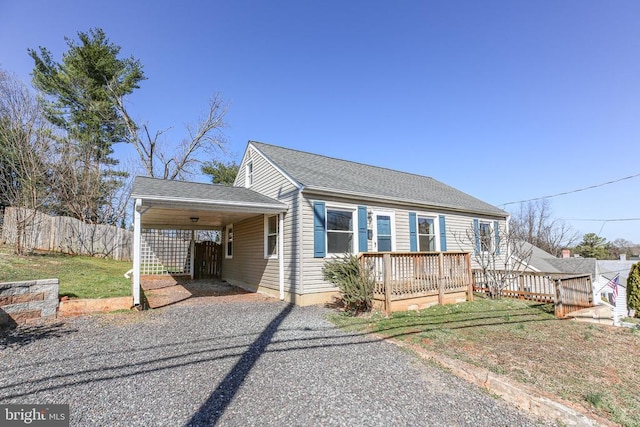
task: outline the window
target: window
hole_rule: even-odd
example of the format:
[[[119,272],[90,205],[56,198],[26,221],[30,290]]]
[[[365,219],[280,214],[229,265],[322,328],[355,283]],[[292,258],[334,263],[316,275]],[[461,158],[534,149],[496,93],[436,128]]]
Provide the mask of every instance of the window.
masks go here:
[[[480,246],[481,251],[486,252],[490,252],[492,249],[492,230],[491,223],[487,222],[482,222],[482,220],[479,224]]]
[[[278,256],[278,215],[274,215],[270,216],[265,216],[265,258],[274,257]]]
[[[346,210],[332,209],[328,208],[326,214],[327,253],[339,254],[348,253],[353,252],[353,211]]]
[[[253,182],[253,162],[249,161],[246,166],[245,171],[245,186],[248,188],[252,186]]]
[[[418,251],[436,251],[436,241],[435,220],[433,217],[419,216],[417,218],[418,240]]]
[[[226,228],[226,239],[225,254],[225,258],[232,258],[233,256],[233,245],[234,239],[233,228],[233,224],[229,224]]]

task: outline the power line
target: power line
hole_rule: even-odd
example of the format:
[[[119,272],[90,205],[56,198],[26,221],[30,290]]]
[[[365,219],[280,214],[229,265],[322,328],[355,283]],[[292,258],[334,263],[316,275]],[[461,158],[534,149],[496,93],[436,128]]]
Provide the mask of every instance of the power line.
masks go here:
[[[574,190],[558,193],[546,196],[538,197],[524,200],[508,202],[498,206],[505,206],[513,204],[523,203],[531,201],[546,199],[579,192],[599,187],[616,183],[622,181],[638,177],[640,176],[640,173],[633,175],[610,181],[586,187]]]
[[[630,218],[608,219],[584,219],[570,218],[566,218],[563,220],[570,221],[582,221],[603,222],[615,222],[634,221],[640,221],[640,218]]]

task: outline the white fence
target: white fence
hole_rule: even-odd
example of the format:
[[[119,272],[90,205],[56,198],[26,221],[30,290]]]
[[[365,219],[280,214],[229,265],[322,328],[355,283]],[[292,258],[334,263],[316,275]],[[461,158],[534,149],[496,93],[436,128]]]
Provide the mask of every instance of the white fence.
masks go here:
[[[88,224],[70,217],[52,216],[22,208],[5,207],[2,229],[0,235],[0,241],[10,244],[15,244],[18,238],[19,221],[24,221],[25,226],[21,238],[25,248],[52,251],[80,255],[103,256],[119,260],[132,261],[132,253],[133,232],[115,226]],[[29,218],[25,222],[24,218]]]

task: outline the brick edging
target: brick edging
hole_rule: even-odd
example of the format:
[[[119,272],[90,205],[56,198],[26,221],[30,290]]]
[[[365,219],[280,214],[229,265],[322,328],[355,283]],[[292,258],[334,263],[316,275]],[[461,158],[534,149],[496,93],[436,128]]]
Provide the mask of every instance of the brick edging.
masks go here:
[[[536,416],[560,422],[568,426],[604,426],[615,427],[620,425],[593,413],[583,407],[532,387],[512,380],[504,376],[496,374],[485,369],[426,350],[416,345],[406,343],[401,341],[380,336],[384,340],[403,348],[411,350],[423,359],[436,362],[450,371],[459,378],[483,388],[499,396],[505,401],[514,405],[520,409]]]

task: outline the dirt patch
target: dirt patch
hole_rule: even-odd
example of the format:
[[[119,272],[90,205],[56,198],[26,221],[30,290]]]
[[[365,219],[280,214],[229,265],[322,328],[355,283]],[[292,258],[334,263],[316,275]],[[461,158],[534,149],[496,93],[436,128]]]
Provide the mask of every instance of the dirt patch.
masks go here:
[[[170,277],[161,277],[159,278],[147,279],[141,284],[144,290],[145,297],[150,308],[157,308],[178,303],[184,304],[203,303],[221,303],[255,301],[270,301],[276,299],[262,294],[249,292],[241,288],[232,285],[226,282],[214,279],[200,280],[189,280],[188,278]]]

